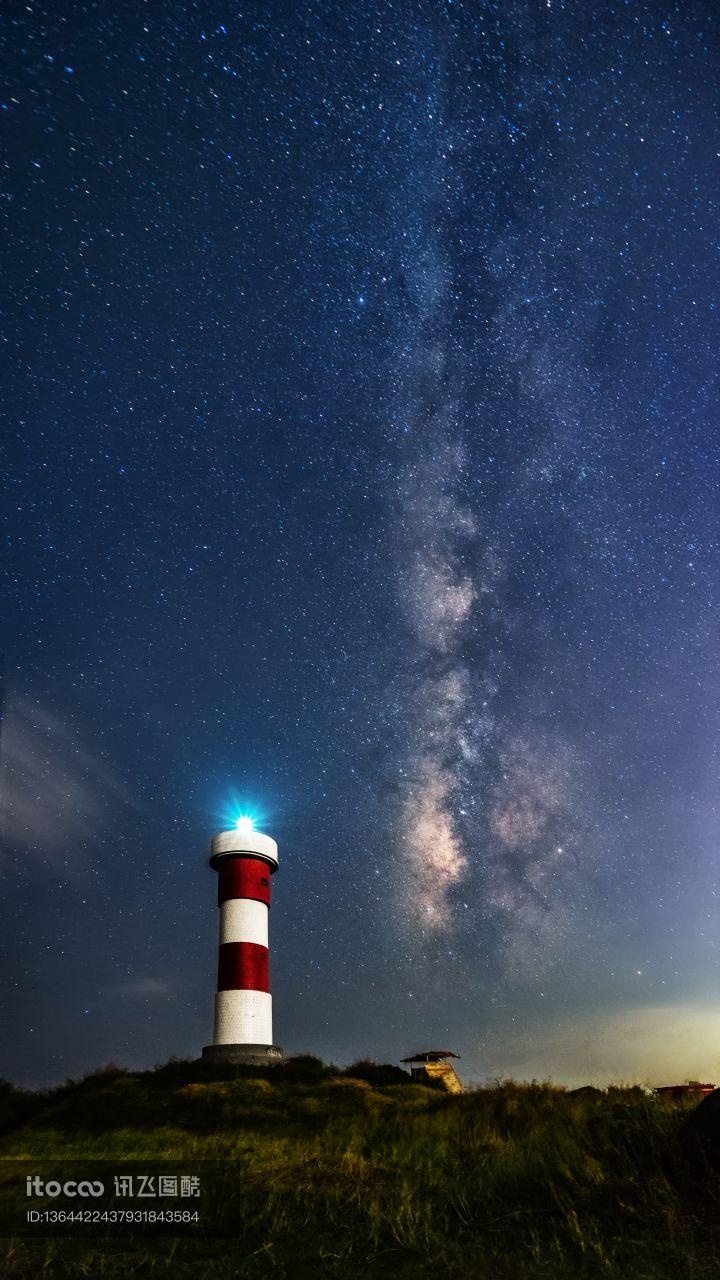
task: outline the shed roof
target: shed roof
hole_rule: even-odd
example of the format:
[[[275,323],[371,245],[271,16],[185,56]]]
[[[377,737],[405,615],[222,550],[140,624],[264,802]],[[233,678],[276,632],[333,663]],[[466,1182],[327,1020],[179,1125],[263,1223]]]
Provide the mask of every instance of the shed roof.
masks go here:
[[[435,1050],[433,1051],[423,1051],[415,1053],[401,1060],[404,1063],[409,1063],[419,1061],[431,1062],[440,1060],[446,1058],[460,1058],[460,1055],[448,1050]]]

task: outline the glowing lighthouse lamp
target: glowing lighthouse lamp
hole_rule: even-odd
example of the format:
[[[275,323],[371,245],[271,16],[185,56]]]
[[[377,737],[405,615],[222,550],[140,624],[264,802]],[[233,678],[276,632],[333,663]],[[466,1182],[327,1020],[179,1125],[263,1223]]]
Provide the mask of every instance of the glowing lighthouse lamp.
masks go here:
[[[215,1005],[213,1043],[203,1048],[203,1058],[209,1061],[269,1065],[282,1059],[282,1050],[273,1044],[272,1025],[272,1002],[269,977],[268,923],[270,899],[270,879],[278,866],[277,844],[272,838],[254,829],[254,821],[248,817],[239,817],[234,829],[216,834],[211,841],[210,864],[218,874],[218,896],[220,923],[218,978]]]

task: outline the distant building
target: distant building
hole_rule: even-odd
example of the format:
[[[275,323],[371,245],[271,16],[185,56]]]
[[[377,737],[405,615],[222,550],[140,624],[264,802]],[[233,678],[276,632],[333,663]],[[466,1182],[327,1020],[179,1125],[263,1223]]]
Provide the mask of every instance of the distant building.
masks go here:
[[[689,1099],[694,1100],[700,1100],[714,1091],[716,1085],[709,1083],[701,1083],[694,1080],[683,1084],[658,1087],[654,1091],[661,1100],[673,1102]]]
[[[420,1083],[429,1084],[439,1083],[447,1092],[455,1094],[463,1093],[463,1086],[453,1066],[449,1059],[461,1056],[451,1051],[425,1051],[416,1053],[402,1060],[403,1063],[409,1064],[412,1077]]]

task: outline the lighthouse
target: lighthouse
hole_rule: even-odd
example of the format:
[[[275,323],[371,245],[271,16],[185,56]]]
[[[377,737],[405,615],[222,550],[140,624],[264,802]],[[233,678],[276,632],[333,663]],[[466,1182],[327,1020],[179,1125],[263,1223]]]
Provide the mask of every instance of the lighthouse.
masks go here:
[[[210,865],[218,874],[218,903],[220,912],[218,978],[215,999],[213,1043],[203,1048],[203,1059],[215,1062],[271,1065],[282,1059],[282,1050],[273,1045],[272,1010],[269,968],[268,923],[272,877],[278,866],[277,844],[271,837],[255,829],[251,818],[240,818],[234,829],[220,832],[212,838],[210,852]]]

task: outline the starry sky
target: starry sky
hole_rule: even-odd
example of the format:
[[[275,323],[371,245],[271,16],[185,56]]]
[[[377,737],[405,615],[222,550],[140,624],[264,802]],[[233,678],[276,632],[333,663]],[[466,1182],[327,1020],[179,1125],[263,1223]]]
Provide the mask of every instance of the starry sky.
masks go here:
[[[3,175],[5,405],[1,918],[5,1022],[0,1075],[39,1085],[114,1062],[135,1067],[196,1055],[209,1040],[217,953],[216,884],[206,861],[210,834],[247,812],[280,843],[270,930],[276,1042],[344,1064],[362,1056],[394,1061],[419,1048],[454,1048],[468,1082],[512,1074],[570,1082],[720,1080],[717,860],[720,707],[717,400],[720,309],[720,15],[711,1],[351,0],[51,4],[28,0],[6,10]]]

